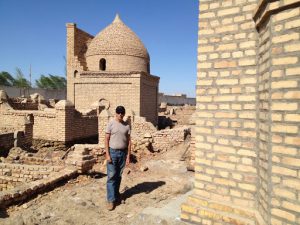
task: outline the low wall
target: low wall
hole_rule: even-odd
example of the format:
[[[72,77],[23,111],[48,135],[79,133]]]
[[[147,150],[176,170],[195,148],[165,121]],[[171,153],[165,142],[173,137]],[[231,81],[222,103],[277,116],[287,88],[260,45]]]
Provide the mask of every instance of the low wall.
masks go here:
[[[154,151],[165,151],[176,145],[181,143],[184,142],[185,139],[188,134],[190,134],[191,131],[189,127],[181,127],[181,128],[162,130],[161,130],[153,134],[153,142],[152,144]]]
[[[1,163],[0,166],[0,191],[8,190],[13,189],[13,188],[22,184],[37,180],[44,179],[48,177],[50,173],[59,171],[63,168],[62,167],[48,166],[26,165],[22,164],[17,164]]]
[[[5,174],[10,174],[10,169],[13,167],[17,174],[21,174],[17,171],[22,171],[23,167],[27,169],[29,174],[25,177],[20,177],[23,175],[13,175],[17,177],[12,177],[12,181],[8,181],[11,176],[5,175],[0,175],[2,177],[8,182],[12,182],[8,186],[10,189],[7,188],[7,184],[1,184],[6,186],[6,190],[0,191],[0,204],[3,208],[15,203],[25,200],[37,194],[45,191],[56,186],[60,182],[71,178],[77,175],[77,169],[70,167],[65,168],[60,170],[58,167],[53,167],[43,166],[45,167],[37,166],[29,166],[19,165],[20,169],[14,168],[18,165],[8,164],[4,164],[5,168],[1,172]],[[25,179],[29,179],[26,183],[21,181]],[[19,186],[15,187],[15,186],[13,182]],[[37,179],[41,177],[44,179]]]
[[[24,117],[33,116],[34,123],[33,128],[33,138],[36,139],[49,140],[53,141],[70,142],[81,139],[97,136],[98,132],[97,130],[98,126],[98,118],[96,112],[91,115],[85,115],[75,110],[73,105],[69,105],[62,101],[62,103],[58,103],[54,109],[48,108],[44,110],[0,110],[0,123],[1,127],[11,127],[17,129],[22,122],[24,121]]]

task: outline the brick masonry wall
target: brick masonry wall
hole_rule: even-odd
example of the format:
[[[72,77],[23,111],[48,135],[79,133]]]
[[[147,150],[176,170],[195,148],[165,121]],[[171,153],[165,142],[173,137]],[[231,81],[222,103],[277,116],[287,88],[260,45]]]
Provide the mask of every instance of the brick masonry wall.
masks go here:
[[[300,1],[254,1],[221,1],[201,0],[199,18],[197,102],[195,184],[195,192],[182,207],[182,219],[201,224],[300,224],[299,215],[299,142],[299,51],[299,11]]]
[[[33,181],[47,178],[51,172],[57,172],[63,168],[59,167],[47,166],[27,165],[15,164],[1,163],[0,166],[0,191],[9,190],[19,185]]]
[[[140,105],[140,115],[137,116],[145,117],[147,120],[155,125],[157,125],[158,115],[158,81],[160,80],[153,78],[155,77],[142,76],[141,78],[140,97],[139,101]]]
[[[100,59],[104,58],[106,61],[106,67],[105,71],[110,72],[116,72],[125,71],[129,72],[136,71],[140,71],[147,72],[147,68],[148,62],[145,58],[138,57],[125,55],[113,55],[107,54],[105,55],[100,55],[90,56],[87,58],[87,62],[88,70],[93,71],[99,71],[100,69]]]
[[[299,32],[300,22],[299,18],[300,14],[300,1],[275,1],[275,2],[265,2],[265,10],[257,10],[255,16],[256,25],[260,36],[259,41],[259,119],[259,172],[260,176],[259,189],[259,210],[268,224],[300,224],[300,203],[299,198],[300,172],[299,132],[300,118],[299,102],[300,96],[299,88],[300,72],[300,41]]]
[[[80,139],[96,136],[98,135],[97,127],[98,121],[97,115],[85,115],[75,110],[73,105],[69,106],[57,107],[54,109],[49,109],[45,111],[41,111],[37,110],[33,111],[23,110],[18,110],[0,111],[0,121],[1,127],[12,127],[17,130],[23,130],[27,131],[28,135],[35,139],[50,140],[55,141],[68,142]],[[24,124],[24,117],[29,115],[33,115],[33,130],[30,130],[30,127],[26,127]],[[30,142],[30,139],[24,141]],[[23,126],[19,125],[23,123]],[[30,134],[31,131],[34,134]]]
[[[158,132],[153,133],[152,138],[153,136],[153,142],[152,144],[154,151],[166,151],[172,147],[183,142],[184,142],[185,138],[189,133],[190,135],[190,128],[186,127],[182,127],[180,128],[171,129],[156,131]]]

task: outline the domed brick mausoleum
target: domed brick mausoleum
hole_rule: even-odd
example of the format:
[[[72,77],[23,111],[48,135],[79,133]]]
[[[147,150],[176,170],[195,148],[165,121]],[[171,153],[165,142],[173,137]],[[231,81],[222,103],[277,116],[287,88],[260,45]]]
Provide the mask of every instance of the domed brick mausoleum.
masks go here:
[[[147,121],[157,124],[157,109],[159,77],[150,74],[150,58],[147,50],[136,34],[127,26],[122,21],[118,15],[117,15],[113,22],[94,37],[82,30],[78,29],[74,23],[67,23],[67,99],[74,103],[76,109],[81,110],[91,108],[92,104],[103,99],[107,100],[110,104],[109,110],[113,113],[116,105],[124,105],[128,112],[134,113],[135,116],[145,117]]]

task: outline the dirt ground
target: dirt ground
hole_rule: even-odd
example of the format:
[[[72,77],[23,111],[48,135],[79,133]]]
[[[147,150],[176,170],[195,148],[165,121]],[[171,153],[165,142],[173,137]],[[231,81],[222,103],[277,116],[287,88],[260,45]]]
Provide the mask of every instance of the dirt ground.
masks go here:
[[[107,211],[106,206],[106,176],[104,167],[96,169],[99,172],[92,175],[81,175],[74,179],[62,184],[51,191],[39,195],[25,203],[13,206],[0,212],[0,224],[7,225],[49,225],[57,224],[61,225],[74,224],[78,225],[99,224],[129,224],[133,225],[148,224],[160,224],[169,225],[186,224],[180,220],[180,211],[177,207],[175,214],[169,210],[170,206],[186,193],[192,189],[194,173],[186,170],[186,163],[180,159],[185,149],[186,142],[166,152],[153,155],[144,156],[139,162],[129,165],[124,171],[121,187],[121,193],[124,201],[112,211]],[[153,212],[165,212],[163,217],[158,214]]]

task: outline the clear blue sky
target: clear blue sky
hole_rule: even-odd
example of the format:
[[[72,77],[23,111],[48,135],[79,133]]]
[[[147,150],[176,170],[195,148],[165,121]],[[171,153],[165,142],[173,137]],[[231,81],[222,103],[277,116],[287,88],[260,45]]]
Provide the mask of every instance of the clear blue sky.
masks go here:
[[[148,50],[151,58],[151,74],[155,75],[160,77],[159,91],[169,94],[184,93],[194,98],[195,94],[197,51],[197,34],[198,0],[71,0],[0,0],[0,71],[6,71],[14,75],[16,66],[20,68],[29,81],[29,67],[32,66],[32,83],[42,74],[46,75],[50,74],[64,76],[64,57],[66,53],[66,22],[76,23],[77,27],[91,34],[95,35],[112,22],[117,12],[125,24],[131,28],[140,38]]]

